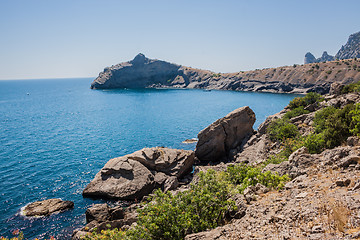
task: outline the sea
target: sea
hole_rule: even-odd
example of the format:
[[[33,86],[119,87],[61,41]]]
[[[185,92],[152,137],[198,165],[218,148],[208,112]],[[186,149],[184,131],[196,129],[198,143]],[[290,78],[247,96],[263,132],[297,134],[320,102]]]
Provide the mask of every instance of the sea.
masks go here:
[[[14,232],[22,231],[27,239],[47,239],[52,236],[58,239],[70,239],[73,230],[85,225],[85,210],[93,204],[105,201],[82,198],[82,191],[109,159],[131,153],[145,147],[163,146],[171,148],[194,149],[196,144],[182,144],[184,140],[197,137],[197,133],[216,120],[241,106],[249,106],[256,114],[255,129],[270,115],[280,111],[287,105],[289,101],[299,95],[214,90],[210,91],[185,89],[137,89],[91,90],[90,85],[94,78],[15,80],[0,80],[0,236],[12,237]],[[75,205],[74,209],[52,215],[48,217],[32,218],[24,217],[20,210],[29,203],[50,198],[57,198],[73,201]]]

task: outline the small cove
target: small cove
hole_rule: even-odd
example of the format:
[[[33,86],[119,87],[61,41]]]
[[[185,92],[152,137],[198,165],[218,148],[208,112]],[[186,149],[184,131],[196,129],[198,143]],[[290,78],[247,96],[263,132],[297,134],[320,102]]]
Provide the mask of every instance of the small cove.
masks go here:
[[[87,207],[94,203],[101,202],[83,198],[81,194],[83,189],[110,158],[127,154],[145,147],[162,146],[174,148],[193,149],[195,145],[181,143],[186,139],[196,138],[198,132],[213,122],[235,109],[244,106],[250,106],[256,114],[255,130],[266,117],[283,109],[296,95],[246,92],[218,91],[210,91],[183,89],[89,90],[92,79],[85,79],[65,79],[0,81],[0,236],[11,236],[12,231],[18,229],[23,232],[28,239],[43,238],[53,235],[60,239],[68,239],[74,229],[85,224],[84,213]],[[31,202],[54,197],[74,201],[75,209],[43,218],[25,218],[19,214],[22,207]]]

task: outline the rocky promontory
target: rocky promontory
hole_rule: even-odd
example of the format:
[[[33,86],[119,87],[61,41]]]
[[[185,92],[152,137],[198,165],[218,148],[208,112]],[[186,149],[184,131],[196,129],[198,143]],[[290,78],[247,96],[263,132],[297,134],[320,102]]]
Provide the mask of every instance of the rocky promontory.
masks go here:
[[[139,54],[131,61],[122,63],[109,67],[105,68],[91,84],[92,89],[134,88],[180,88],[203,89],[211,89],[245,91],[286,93],[297,93],[318,92],[324,94],[329,92],[331,84],[335,82],[342,84],[352,83],[360,80],[360,61],[355,59],[312,64],[286,66],[274,68],[260,69],[249,71],[242,71],[234,73],[217,73],[207,70],[203,70],[170,63],[164,61],[146,58],[143,54]]]

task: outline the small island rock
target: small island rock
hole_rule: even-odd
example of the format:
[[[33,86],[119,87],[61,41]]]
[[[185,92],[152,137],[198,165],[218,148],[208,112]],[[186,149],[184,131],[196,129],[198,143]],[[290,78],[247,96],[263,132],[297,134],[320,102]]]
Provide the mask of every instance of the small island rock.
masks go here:
[[[48,200],[38,201],[29,204],[24,208],[23,213],[26,216],[47,216],[53,213],[70,209],[74,207],[74,203],[71,201],[64,201],[60,199],[46,199]]]

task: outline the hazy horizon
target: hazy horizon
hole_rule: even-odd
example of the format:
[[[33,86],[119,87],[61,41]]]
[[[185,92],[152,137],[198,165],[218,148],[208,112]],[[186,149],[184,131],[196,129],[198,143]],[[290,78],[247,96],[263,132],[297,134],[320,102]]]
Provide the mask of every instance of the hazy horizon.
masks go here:
[[[302,64],[306,52],[310,52],[319,58],[324,50],[333,56],[345,44],[350,34],[360,31],[358,17],[359,1],[352,0],[344,2],[329,0],[312,1],[308,0],[298,2],[281,0],[275,1],[191,1],[186,0],[178,3],[161,0],[148,1],[82,0],[73,1],[19,0],[1,0],[0,5],[0,30],[2,34],[0,41],[0,80],[79,78],[95,78],[105,67],[133,59],[138,53],[142,53],[149,58],[158,59],[186,66],[220,72],[234,72],[297,64]]]

